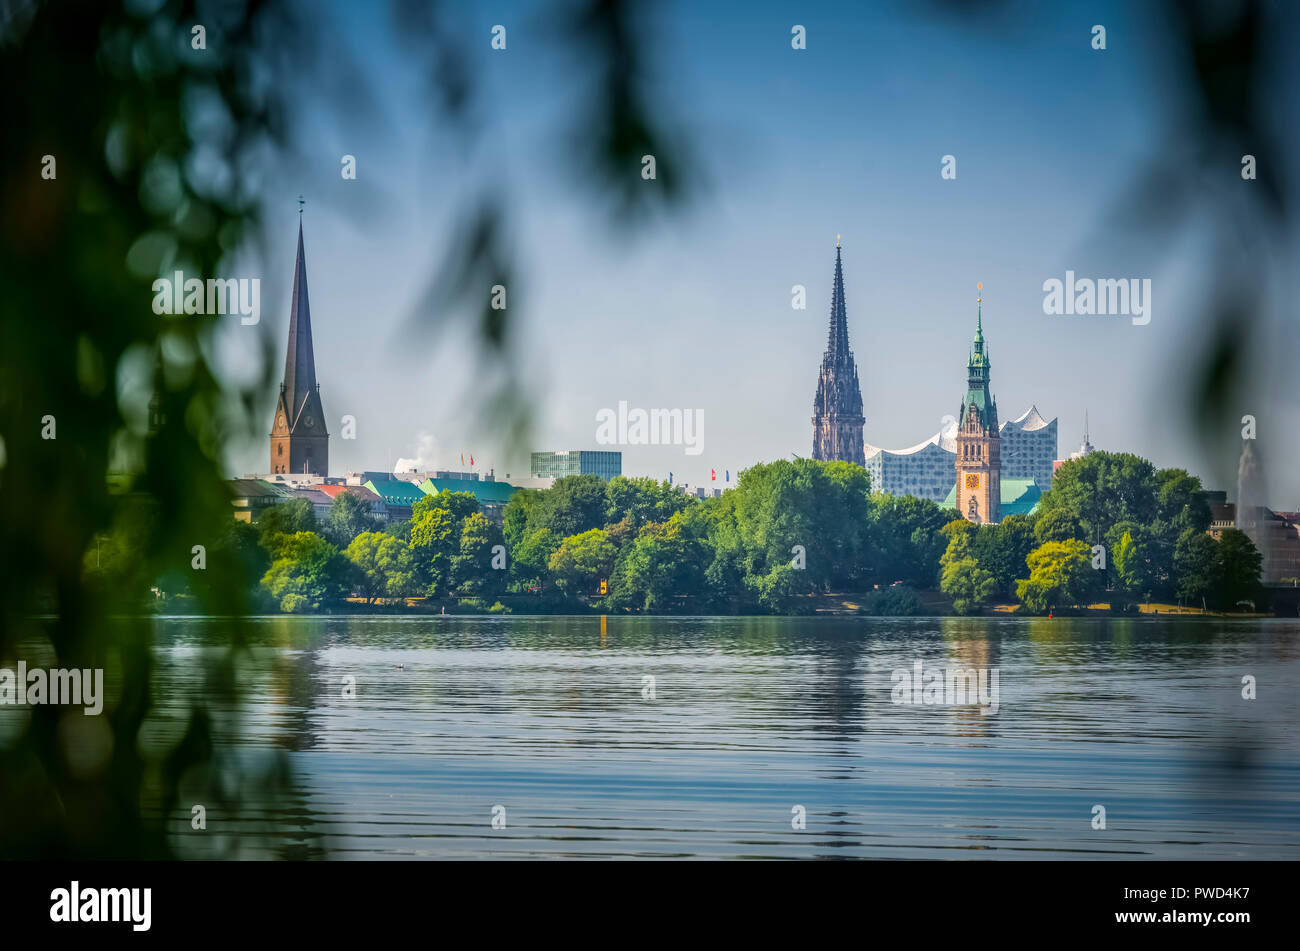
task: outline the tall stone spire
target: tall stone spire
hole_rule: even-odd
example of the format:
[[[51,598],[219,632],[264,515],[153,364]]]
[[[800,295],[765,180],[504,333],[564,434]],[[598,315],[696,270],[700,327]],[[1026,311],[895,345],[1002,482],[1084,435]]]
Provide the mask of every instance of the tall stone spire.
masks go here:
[[[285,369],[283,382],[289,398],[289,405],[296,410],[302,406],[305,398],[317,385],[314,362],[314,355],[304,248],[302,222],[300,218],[297,252],[293,285]]]
[[[835,266],[827,347],[822,361],[814,404],[813,427],[813,458],[824,461],[839,460],[865,465],[863,437],[864,415],[856,363],[849,345],[840,243],[837,235]]]
[[[300,222],[290,314],[284,378],[280,389],[270,441],[271,474],[328,475],[328,434],[316,376],[302,224],[300,206]]]
[[[837,239],[835,270],[834,274],[827,349],[828,355],[837,355],[850,353],[848,342],[847,319],[840,245]]]

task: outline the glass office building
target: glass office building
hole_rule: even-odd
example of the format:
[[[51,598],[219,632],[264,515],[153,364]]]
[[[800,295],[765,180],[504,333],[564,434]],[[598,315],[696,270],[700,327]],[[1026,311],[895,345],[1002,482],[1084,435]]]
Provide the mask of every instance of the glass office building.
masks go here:
[[[572,451],[548,451],[531,453],[531,475],[535,478],[560,478],[565,476],[581,474],[594,474],[605,480],[621,474],[621,451],[598,451],[574,450]]]

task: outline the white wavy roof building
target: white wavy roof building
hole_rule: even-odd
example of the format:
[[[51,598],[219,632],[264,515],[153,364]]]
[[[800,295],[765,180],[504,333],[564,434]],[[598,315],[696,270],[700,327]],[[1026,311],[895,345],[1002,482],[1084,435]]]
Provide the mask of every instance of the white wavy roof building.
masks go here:
[[[926,440],[904,449],[887,449],[864,443],[866,466],[871,475],[873,490],[926,498],[942,504],[956,483],[956,420],[945,416],[945,426]],[[1043,489],[1050,485],[1053,465],[1057,451],[1057,419],[1048,420],[1033,405],[1017,419],[1003,422],[999,428],[1001,441],[1001,473],[1004,479],[1032,479]]]

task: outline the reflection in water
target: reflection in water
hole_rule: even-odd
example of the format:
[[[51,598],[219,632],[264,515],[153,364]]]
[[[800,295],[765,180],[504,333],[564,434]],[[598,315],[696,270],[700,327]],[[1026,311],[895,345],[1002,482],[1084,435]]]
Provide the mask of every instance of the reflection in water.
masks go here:
[[[610,618],[269,618],[253,623],[256,639],[241,670],[250,702],[241,736],[216,738],[247,757],[286,754],[298,795],[224,823],[210,810],[207,833],[189,832],[188,813],[176,825],[181,854],[215,854],[247,830],[272,831],[278,857],[981,857],[1300,858],[1300,744],[1293,729],[1300,707],[1299,625],[1288,621],[1194,622],[1173,620]],[[920,660],[927,667],[999,670],[1000,698],[996,714],[975,705],[902,705],[891,702],[891,672]],[[160,622],[158,696],[179,699],[204,688],[193,656],[222,630],[219,620],[174,619]],[[1091,829],[1092,805],[1105,804],[1108,829]],[[1258,699],[1241,699],[1242,676],[1258,678]],[[507,827],[491,828],[496,803],[507,807]],[[795,805],[806,807],[806,830],[790,826]],[[643,699],[644,676],[655,677],[654,699]]]

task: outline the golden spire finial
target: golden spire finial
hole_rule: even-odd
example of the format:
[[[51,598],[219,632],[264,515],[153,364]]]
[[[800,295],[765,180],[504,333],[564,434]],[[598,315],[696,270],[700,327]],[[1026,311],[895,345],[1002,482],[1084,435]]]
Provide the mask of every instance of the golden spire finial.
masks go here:
[[[977,282],[977,290],[982,291],[982,282]],[[982,292],[977,298],[977,303],[982,303]]]
[[[836,245],[837,249],[841,247],[841,235],[837,233],[837,238]]]

